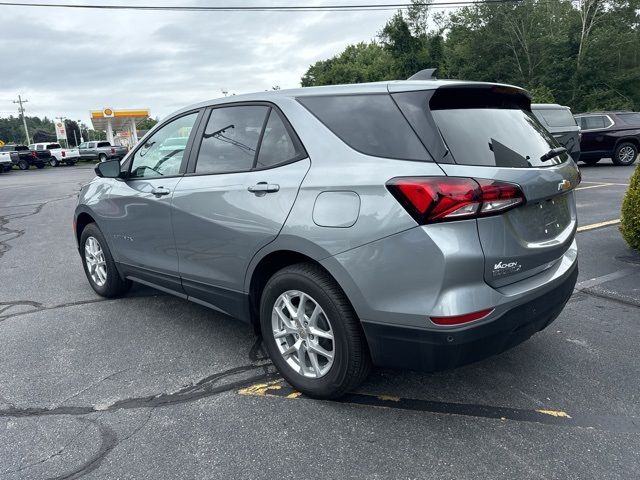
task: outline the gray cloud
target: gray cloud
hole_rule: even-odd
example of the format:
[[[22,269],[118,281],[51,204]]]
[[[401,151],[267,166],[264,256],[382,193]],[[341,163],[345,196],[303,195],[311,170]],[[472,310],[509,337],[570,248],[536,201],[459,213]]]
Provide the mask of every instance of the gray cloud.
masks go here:
[[[374,38],[392,12],[281,13],[271,12],[238,13],[234,12],[187,13],[183,12],[151,12],[39,9],[16,7],[0,7],[0,51],[6,52],[0,64],[0,117],[16,111],[11,101],[19,93],[28,98],[27,113],[50,116],[64,115],[70,118],[88,120],[88,110],[108,106],[119,108],[149,107],[154,115],[163,116],[185,105],[221,96],[221,89],[239,93],[269,89],[274,85],[289,88],[299,86],[300,78],[310,64],[340,52],[347,44]]]

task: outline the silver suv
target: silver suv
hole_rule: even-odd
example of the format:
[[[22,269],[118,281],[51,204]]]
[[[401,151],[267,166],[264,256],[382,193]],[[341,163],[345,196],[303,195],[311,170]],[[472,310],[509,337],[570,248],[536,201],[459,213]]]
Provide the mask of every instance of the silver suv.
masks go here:
[[[558,316],[573,291],[577,273],[575,186],[581,181],[575,163],[531,113],[530,98],[524,90],[506,85],[449,81],[397,81],[276,91],[213,100],[180,110],[157,125],[122,162],[109,161],[96,166],[97,178],[82,188],[73,223],[87,278],[96,293],[109,298],[125,294],[133,280],[206,306],[253,325],[263,336],[267,350],[282,376],[301,392],[319,398],[337,397],[360,384],[373,365],[432,371],[468,363],[511,348],[547,326]]]

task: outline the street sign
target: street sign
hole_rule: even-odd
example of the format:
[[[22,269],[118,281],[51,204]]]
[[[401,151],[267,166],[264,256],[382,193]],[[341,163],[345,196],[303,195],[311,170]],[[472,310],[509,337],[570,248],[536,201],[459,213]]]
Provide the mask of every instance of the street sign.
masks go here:
[[[60,140],[67,140],[66,133],[66,131],[64,123],[60,121],[59,121],[55,123],[56,135],[57,139]]]

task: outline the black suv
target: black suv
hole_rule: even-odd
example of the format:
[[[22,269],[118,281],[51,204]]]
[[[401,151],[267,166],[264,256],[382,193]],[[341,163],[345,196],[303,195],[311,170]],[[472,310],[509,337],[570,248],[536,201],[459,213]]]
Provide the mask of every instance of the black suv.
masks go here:
[[[589,165],[594,165],[602,158],[612,158],[613,164],[624,166],[632,165],[637,158],[640,146],[640,113],[634,112],[601,112],[599,113],[583,113],[575,116],[582,133],[581,144],[581,160]]]
[[[45,164],[48,159],[41,158],[36,153],[31,151],[29,147],[24,145],[19,145],[11,144],[0,147],[0,151],[7,152],[14,152],[18,155],[12,155],[12,160],[19,169],[23,170],[27,170],[31,165],[35,165],[38,169],[44,168]]]

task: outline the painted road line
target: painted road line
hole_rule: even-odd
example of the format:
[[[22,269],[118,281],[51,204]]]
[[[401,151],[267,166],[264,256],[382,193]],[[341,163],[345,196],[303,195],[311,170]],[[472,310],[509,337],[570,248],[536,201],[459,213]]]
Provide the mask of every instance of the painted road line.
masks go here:
[[[610,186],[606,184],[599,184],[597,185],[593,185],[584,187],[580,187],[575,189],[576,191],[589,189],[605,187]]]
[[[577,231],[580,232],[587,231],[591,230],[608,226],[615,225],[620,223],[620,219],[612,219],[614,220],[610,220],[593,224],[585,225],[577,228]]]
[[[547,408],[543,409],[523,409],[475,404],[466,404],[417,399],[410,399],[389,395],[374,395],[355,393],[350,393],[337,400],[330,400],[331,403],[394,409],[437,414],[441,414],[500,420],[504,421],[508,420],[558,426],[591,428],[619,433],[640,433],[640,418],[603,415],[583,415],[556,409]],[[257,384],[247,388],[239,389],[238,393],[245,396],[274,397],[285,399],[309,399],[280,379],[279,381]]]
[[[614,280],[626,277],[637,272],[639,270],[632,268],[628,268],[630,269],[625,269],[601,276],[586,280],[578,283],[575,287],[576,290],[581,290],[586,289]]]
[[[584,181],[584,180],[579,183],[584,184],[595,184],[605,186],[627,186],[630,184],[626,183],[622,183],[602,182],[598,182]]]

